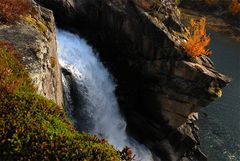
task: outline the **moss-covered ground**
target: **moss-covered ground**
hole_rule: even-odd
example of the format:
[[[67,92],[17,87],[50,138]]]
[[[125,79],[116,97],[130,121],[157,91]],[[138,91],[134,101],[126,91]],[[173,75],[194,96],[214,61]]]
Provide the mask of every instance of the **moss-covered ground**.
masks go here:
[[[0,160],[90,160],[94,161],[101,160],[106,160],[110,161],[121,160],[122,153],[116,150],[104,140],[98,138],[87,134],[81,134],[77,132],[67,118],[63,110],[53,102],[37,94],[36,93],[27,72],[21,63],[21,61],[13,46],[8,42],[4,41],[0,41]]]
[[[123,160],[130,161],[132,153],[130,149],[126,147],[121,151],[117,150],[106,141],[95,136],[91,136],[88,134],[80,133],[76,130],[68,119],[63,109],[62,109],[55,103],[37,94],[30,77],[21,62],[21,58],[12,44],[5,40],[0,40],[0,161],[31,160],[56,160],[109,161],[114,161]],[[47,28],[52,29],[48,23],[47,27],[38,19],[33,8],[31,1],[21,0],[0,0],[0,25],[3,24],[12,25],[17,21],[26,22],[44,34]],[[51,60],[51,64],[53,68],[58,60]]]

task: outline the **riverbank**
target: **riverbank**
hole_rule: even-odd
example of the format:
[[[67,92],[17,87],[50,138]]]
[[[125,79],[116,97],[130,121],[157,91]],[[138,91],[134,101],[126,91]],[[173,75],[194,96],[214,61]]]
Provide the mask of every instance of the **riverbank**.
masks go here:
[[[207,21],[207,28],[214,31],[219,32],[221,32],[227,35],[231,38],[239,42],[240,42],[240,28],[236,26],[234,26],[224,20],[223,18],[215,16],[215,15],[210,13],[209,11],[208,13],[206,12],[194,11],[190,9],[182,8],[180,8],[182,15],[181,13],[181,18],[183,21],[187,21],[191,19],[189,18],[199,19],[204,16],[206,17]]]

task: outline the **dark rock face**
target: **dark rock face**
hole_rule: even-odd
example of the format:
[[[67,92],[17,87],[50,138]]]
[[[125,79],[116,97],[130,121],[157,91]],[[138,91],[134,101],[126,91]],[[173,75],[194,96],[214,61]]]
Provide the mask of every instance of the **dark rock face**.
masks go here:
[[[180,21],[180,13],[173,2],[161,0],[157,1],[139,0],[83,0],[80,2],[75,2],[75,8],[73,11],[77,16],[69,23],[62,24],[69,25],[69,29],[73,29],[84,37],[98,49],[101,57],[105,64],[109,67],[117,81],[117,93],[120,106],[127,120],[128,126],[128,132],[151,149],[162,161],[191,160],[206,160],[206,158],[201,152],[197,145],[199,145],[198,133],[198,129],[194,123],[197,118],[197,112],[201,108],[206,106],[218,96],[221,94],[221,90],[230,80],[225,76],[219,73],[214,69],[213,64],[209,58],[203,57],[192,60],[186,57],[179,47],[182,40],[182,33],[185,29]],[[56,8],[59,4],[50,5],[46,0],[39,0],[44,4],[57,12]],[[67,11],[66,2],[62,7]]]
[[[191,0],[182,0],[180,4],[180,5],[182,8],[186,8],[193,9],[193,8],[201,13],[208,15],[212,15],[215,17],[224,19],[225,21],[233,26],[237,27],[239,30],[240,26],[240,12],[235,15],[232,15],[229,8],[231,1],[232,0],[221,0],[216,2],[218,3],[208,4],[203,0],[201,1]]]
[[[0,39],[9,41],[14,44],[19,54],[21,54],[22,62],[26,67],[29,72],[29,74],[32,79],[33,83],[37,90],[38,94],[42,95],[56,102],[61,108],[63,104],[63,97],[60,68],[59,69],[58,61],[55,34],[55,24],[53,15],[51,11],[38,5],[35,4],[36,14],[40,16],[38,20],[29,17],[25,17],[20,21],[15,24],[0,24]],[[42,24],[41,27],[33,24],[28,20],[33,20],[40,24]]]
[[[49,1],[43,0],[34,0],[38,3],[47,7],[54,8],[54,15],[57,22],[65,24],[69,24],[74,21],[75,17],[77,16],[76,11],[76,5],[75,0],[53,0]]]
[[[70,91],[69,90],[70,97],[68,97],[64,92],[64,102],[65,110],[68,114],[73,123],[75,128],[79,131],[84,131],[88,130],[91,126],[88,124],[86,124],[86,121],[75,121],[78,120],[88,120],[91,119],[86,116],[81,115],[81,113],[79,113],[79,107],[84,107],[84,102],[86,102],[86,100],[84,100],[84,96],[82,95],[83,91],[78,91],[79,87],[76,87],[79,85],[75,80],[74,76],[68,70],[64,68],[62,68],[62,73],[65,79],[67,85]],[[82,86],[82,90],[88,90],[83,86]]]

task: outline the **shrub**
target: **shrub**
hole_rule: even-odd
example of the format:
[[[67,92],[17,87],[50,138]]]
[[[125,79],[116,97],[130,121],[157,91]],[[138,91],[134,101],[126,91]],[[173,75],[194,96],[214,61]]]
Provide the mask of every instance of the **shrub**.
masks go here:
[[[54,103],[38,95],[29,93],[21,93],[16,95],[9,93],[7,94],[1,94],[0,111],[2,115],[0,118],[0,142],[1,159],[6,160],[79,160],[113,160],[120,160],[120,154],[104,140],[98,138],[87,134],[79,134],[72,126],[61,109]]]
[[[126,161],[130,161],[134,160],[133,153],[131,149],[127,146],[120,152],[121,158],[122,160]]]
[[[190,20],[190,25],[188,29],[191,32],[186,32],[183,34],[187,37],[187,41],[183,42],[181,45],[186,53],[188,57],[198,57],[202,55],[207,55],[207,56],[211,54],[211,53],[208,49],[204,48],[209,45],[210,41],[210,37],[208,36],[207,36],[205,27],[206,25],[206,19],[204,16],[199,22],[193,19]]]
[[[231,0],[231,2],[229,6],[229,10],[233,16],[237,15],[240,11],[240,2],[237,0]]]
[[[75,130],[62,109],[53,102],[41,96],[37,95],[29,77],[27,72],[24,67],[16,57],[17,53],[12,44],[6,41],[0,41],[0,156],[1,160],[82,160],[95,161],[122,160],[131,161],[131,152],[125,149],[121,152],[116,150],[104,140],[87,134],[80,134]]]
[[[0,17],[3,21],[8,22],[12,22],[19,19],[21,15],[25,15],[31,12],[32,8],[31,0],[1,0],[0,3]]]
[[[0,43],[0,92],[5,92],[10,93],[8,92],[14,93],[22,90],[27,91],[33,91],[34,89],[32,85],[31,87],[31,80],[28,75],[27,71],[25,70],[23,66],[20,62],[20,60],[19,56],[14,47],[10,42],[1,40]]]

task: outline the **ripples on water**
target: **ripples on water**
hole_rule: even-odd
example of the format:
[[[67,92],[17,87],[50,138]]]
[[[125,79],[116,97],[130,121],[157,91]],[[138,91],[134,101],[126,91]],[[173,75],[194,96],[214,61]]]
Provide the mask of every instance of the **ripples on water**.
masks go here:
[[[220,33],[210,32],[212,40],[211,41],[210,47],[213,52],[211,58],[215,64],[216,69],[224,74],[230,76],[233,80],[228,86],[224,88],[222,98],[219,99],[212,103],[206,108],[202,110],[202,113],[206,113],[208,117],[201,116],[199,121],[200,129],[200,137],[203,151],[208,155],[209,161],[240,161],[240,44]]]

